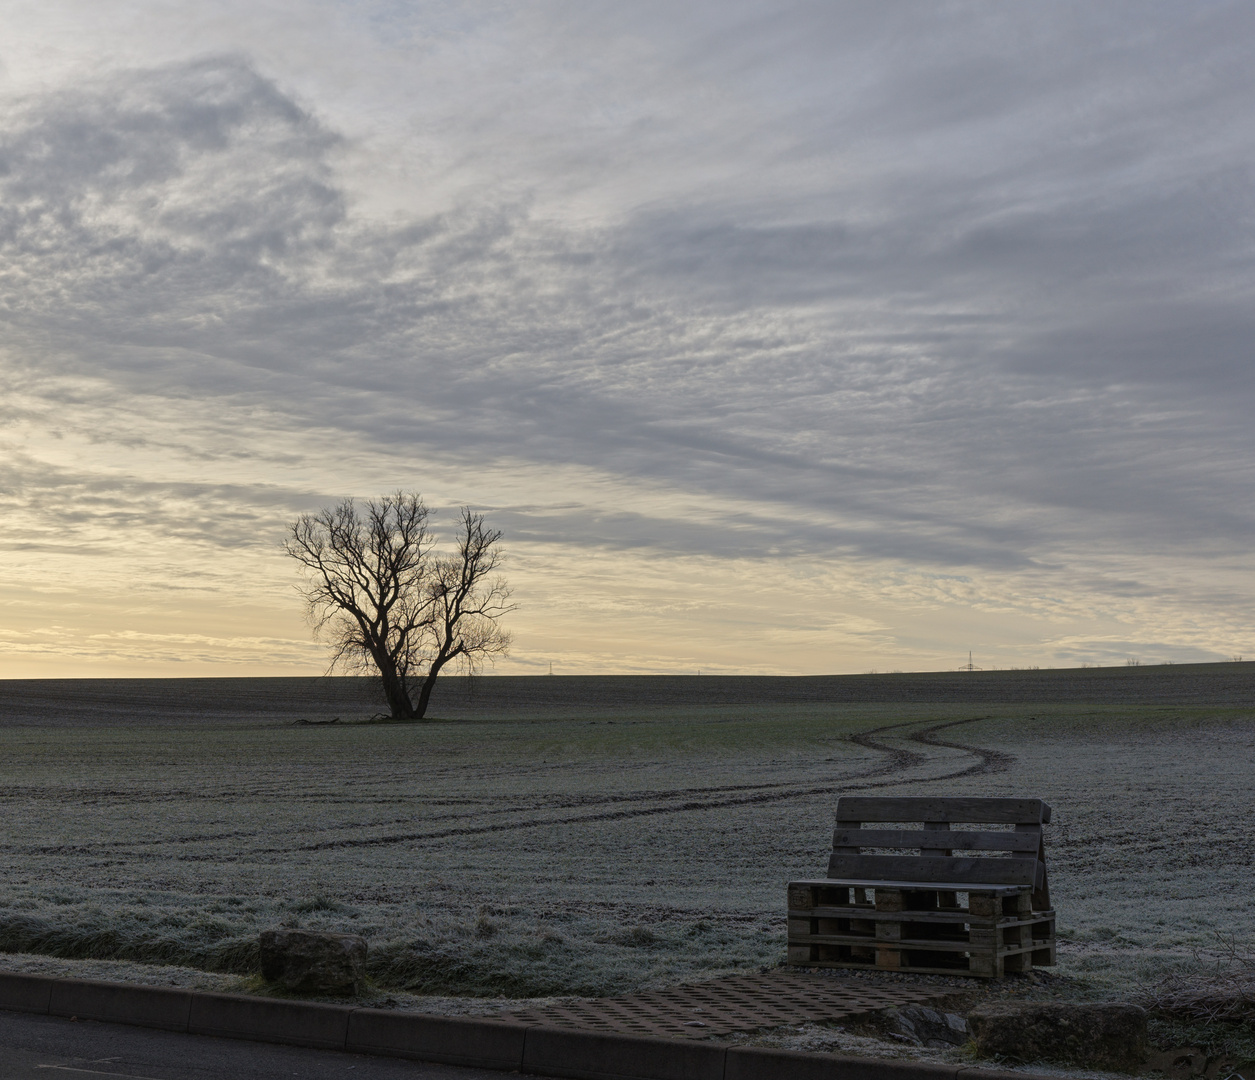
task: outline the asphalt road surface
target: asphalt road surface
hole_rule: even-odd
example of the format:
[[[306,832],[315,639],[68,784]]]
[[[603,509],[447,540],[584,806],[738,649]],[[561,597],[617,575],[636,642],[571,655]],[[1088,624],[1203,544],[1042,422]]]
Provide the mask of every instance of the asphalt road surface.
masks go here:
[[[503,1080],[500,1072],[338,1052],[207,1037],[89,1021],[0,1011],[0,1080],[54,1080],[58,1077],[109,1080],[293,1080],[466,1080]]]

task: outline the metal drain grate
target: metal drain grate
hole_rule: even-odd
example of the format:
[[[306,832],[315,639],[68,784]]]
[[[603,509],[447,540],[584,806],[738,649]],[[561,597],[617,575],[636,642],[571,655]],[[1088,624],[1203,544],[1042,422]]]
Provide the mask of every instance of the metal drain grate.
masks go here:
[[[735,976],[715,981],[614,998],[596,999],[499,1013],[501,1019],[584,1030],[607,1031],[699,1039],[797,1024],[808,1020],[825,1021],[849,1019],[883,1009],[931,1001],[937,994],[903,987],[869,987],[866,983],[800,974],[774,972],[770,974]]]

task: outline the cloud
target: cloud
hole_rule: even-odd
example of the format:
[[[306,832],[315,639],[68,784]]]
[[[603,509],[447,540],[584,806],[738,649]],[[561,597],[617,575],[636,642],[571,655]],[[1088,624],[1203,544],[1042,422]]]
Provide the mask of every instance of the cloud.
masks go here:
[[[238,50],[100,73],[8,101],[0,115],[0,311],[8,344],[0,374],[30,397],[9,490],[63,495],[82,512],[227,547],[245,543],[295,509],[405,462],[405,475],[470,475],[520,543],[732,559],[868,560],[967,573],[1026,574],[1080,600],[1154,593],[1175,569],[1243,560],[1252,527],[1251,330],[1250,73],[1238,60],[1255,29],[1243,6],[1083,8],[1011,13],[962,4],[870,14],[861,4],[701,9],[676,20],[650,4],[612,12],[555,4],[464,25],[416,10],[375,11],[379,62],[414,111],[344,129],[349,107],[296,92]],[[93,430],[116,463],[69,468],[46,443],[53,426]],[[398,172],[420,193],[380,213],[377,187]],[[407,137],[427,150],[394,166],[380,149]],[[603,479],[573,495],[557,481],[576,467]],[[335,477],[328,442],[360,464]],[[364,66],[354,93],[376,92]],[[184,508],[214,507],[188,527]],[[397,66],[411,48],[424,64]]]

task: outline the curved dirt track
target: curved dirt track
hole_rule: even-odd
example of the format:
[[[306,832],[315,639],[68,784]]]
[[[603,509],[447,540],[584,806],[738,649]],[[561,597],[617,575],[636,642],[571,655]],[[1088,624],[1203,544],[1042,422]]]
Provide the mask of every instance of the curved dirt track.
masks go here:
[[[937,723],[910,721],[888,724],[848,736],[850,742],[875,754],[878,759],[820,782],[764,782],[639,790],[616,793],[583,790],[538,792],[486,804],[480,799],[467,800],[455,809],[442,799],[440,811],[373,821],[367,827],[380,830],[372,835],[343,835],[344,822],[315,826],[313,837],[307,831],[302,844],[276,844],[277,837],[255,828],[218,830],[174,836],[102,838],[55,844],[0,845],[7,854],[44,857],[77,854],[124,858],[129,862],[171,859],[183,863],[228,863],[270,856],[398,845],[421,847],[472,836],[561,827],[591,826],[608,822],[781,803],[816,796],[833,796],[889,788],[905,791],[913,785],[1001,772],[1014,762],[1012,755],[944,737],[949,731],[987,719],[985,715]],[[231,850],[186,850],[182,845],[232,840]]]
[[[778,802],[824,794],[835,795],[1005,771],[1015,760],[1012,755],[942,738],[940,732],[989,718],[981,716],[935,724],[904,734],[902,738],[927,749],[919,751],[889,744],[876,736],[920,726],[918,720],[887,725],[849,736],[849,741],[884,755],[884,760],[868,768],[847,774],[837,781],[821,785],[768,784],[683,789],[669,793],[654,793],[604,797],[605,802],[617,808],[563,817],[540,817],[367,837],[330,840],[300,846],[294,849],[273,849],[274,854],[286,850],[315,851],[406,843],[412,845],[452,838],[562,825],[567,826]],[[927,752],[939,748],[961,751],[966,757],[961,766],[907,777],[910,770],[926,770],[931,761],[943,766],[949,757]],[[655,805],[645,806],[621,805],[647,800]],[[253,849],[253,854],[271,854],[271,849]],[[506,808],[498,813],[516,813],[522,808]],[[482,818],[481,810],[464,816]]]
[[[989,773],[1003,772],[1010,768],[1016,761],[1014,755],[1001,751],[995,751],[969,744],[948,741],[938,737],[937,732],[988,717],[979,717],[936,725],[908,737],[920,744],[961,750],[979,758],[962,771],[946,775],[946,779]]]

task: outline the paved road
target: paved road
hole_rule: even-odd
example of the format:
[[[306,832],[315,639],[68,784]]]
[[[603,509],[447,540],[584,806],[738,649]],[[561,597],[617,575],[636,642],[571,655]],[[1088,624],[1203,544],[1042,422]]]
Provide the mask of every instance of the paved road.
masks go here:
[[[0,1011],[0,1080],[52,1080],[56,1078],[162,1080],[316,1080],[504,1080],[501,1072],[175,1033],[121,1025]]]

